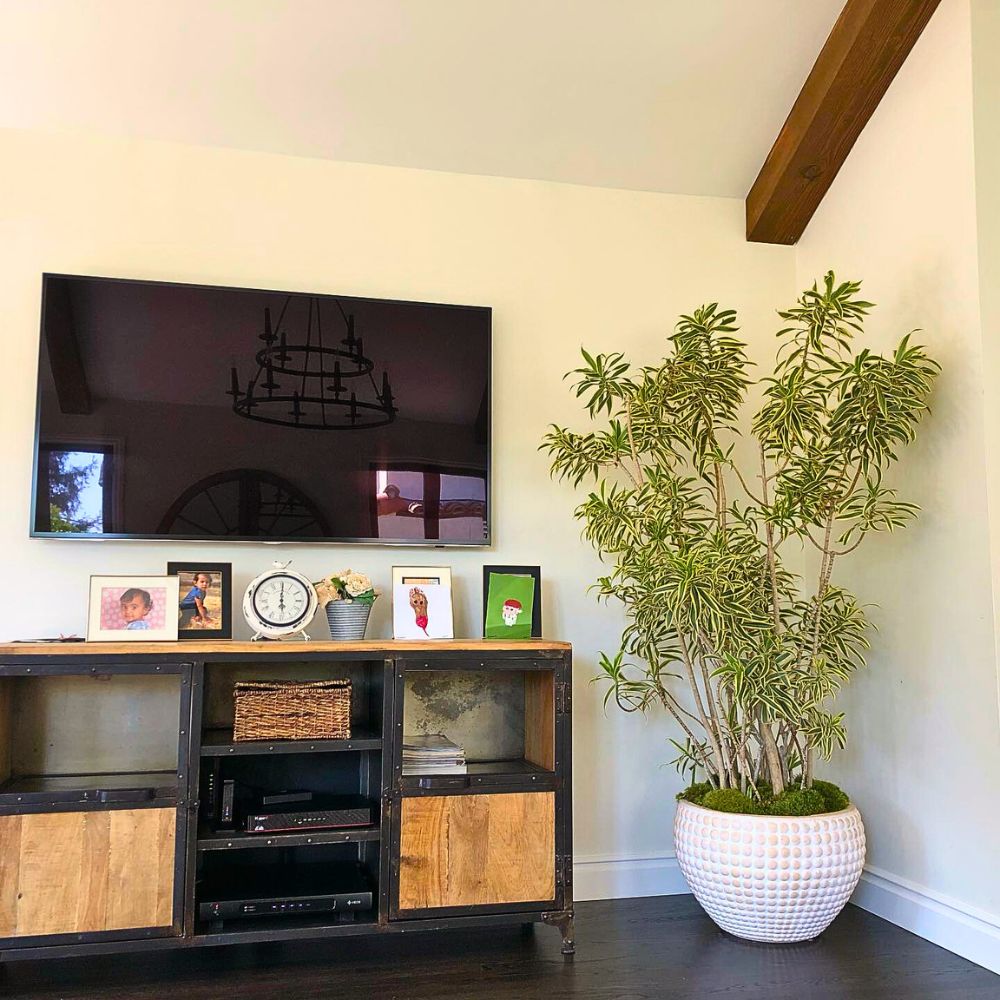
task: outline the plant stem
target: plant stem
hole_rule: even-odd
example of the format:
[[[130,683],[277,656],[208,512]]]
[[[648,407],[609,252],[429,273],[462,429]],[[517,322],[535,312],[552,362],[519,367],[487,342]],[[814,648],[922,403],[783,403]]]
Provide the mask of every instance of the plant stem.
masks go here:
[[[778,590],[773,526],[770,522],[767,507],[769,506],[766,464],[766,458],[763,444],[760,444],[759,449],[764,512],[765,522],[766,555],[771,587],[773,625],[776,632],[780,631],[780,604]]]
[[[729,466],[736,475],[744,491],[751,500],[758,505],[764,505],[765,501],[759,498],[753,494],[738,467],[733,461]]]
[[[723,763],[731,784],[734,784],[735,773],[729,751],[729,745],[723,730],[721,715],[719,711],[713,691],[709,672],[703,656],[699,656],[698,660],[701,671],[706,694],[709,716],[714,725],[722,756]]]
[[[784,771],[773,733],[769,725],[764,722],[763,718],[759,716],[759,728],[764,756],[771,784],[775,795],[781,794],[785,789]]]
[[[633,432],[631,410],[631,399],[625,405],[626,428],[632,460],[636,466],[636,475],[632,477],[638,487],[645,483],[645,476],[638,455],[634,439]]]
[[[697,711],[701,719],[701,723],[711,744],[717,763],[717,768],[720,779],[720,787],[728,787],[726,783],[728,772],[722,750],[713,725],[707,714],[696,678],[691,656],[682,631],[679,627],[676,632],[689,682],[693,695]]]
[[[716,502],[719,527],[724,532],[727,526],[727,496],[723,477],[721,464],[715,461],[714,466],[717,499]]]

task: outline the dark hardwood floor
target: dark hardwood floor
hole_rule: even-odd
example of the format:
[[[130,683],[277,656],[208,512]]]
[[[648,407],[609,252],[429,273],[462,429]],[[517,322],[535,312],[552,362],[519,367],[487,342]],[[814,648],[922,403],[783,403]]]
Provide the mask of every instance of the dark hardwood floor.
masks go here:
[[[517,928],[343,939],[336,942],[222,948],[43,962],[10,962],[0,979],[0,996],[16,998],[203,1000],[316,1000],[342,997],[351,1000],[626,1000],[785,1000],[938,1000],[999,1000],[1000,978],[859,909],[849,907],[820,939],[807,945],[772,947],[745,943],[719,932],[690,896],[578,903],[575,959],[563,960],[556,930],[540,925],[527,935]]]

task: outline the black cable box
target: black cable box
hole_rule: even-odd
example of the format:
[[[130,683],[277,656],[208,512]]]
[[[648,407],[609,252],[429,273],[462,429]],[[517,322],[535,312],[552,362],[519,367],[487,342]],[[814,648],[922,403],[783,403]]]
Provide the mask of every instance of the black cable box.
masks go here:
[[[199,918],[203,920],[223,920],[239,918],[297,916],[320,913],[352,914],[371,910],[373,905],[372,890],[360,866],[353,862],[299,864],[294,866],[277,865],[228,865],[198,887]]]
[[[371,801],[361,796],[314,796],[309,802],[296,805],[290,803],[282,808],[266,808],[262,806],[246,815],[244,827],[247,832],[263,834],[296,831],[333,829],[371,825],[373,821]]]

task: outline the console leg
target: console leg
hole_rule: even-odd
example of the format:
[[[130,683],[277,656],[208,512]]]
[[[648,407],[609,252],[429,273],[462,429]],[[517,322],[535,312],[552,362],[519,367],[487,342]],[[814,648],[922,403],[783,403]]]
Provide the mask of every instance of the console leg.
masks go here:
[[[542,919],[545,923],[558,928],[562,936],[561,953],[566,956],[571,956],[575,954],[575,941],[574,914],[572,909],[546,912],[542,915]]]
[[[561,927],[563,938],[561,951],[562,955],[571,956],[575,954],[575,925],[572,910],[569,916],[562,928]]]

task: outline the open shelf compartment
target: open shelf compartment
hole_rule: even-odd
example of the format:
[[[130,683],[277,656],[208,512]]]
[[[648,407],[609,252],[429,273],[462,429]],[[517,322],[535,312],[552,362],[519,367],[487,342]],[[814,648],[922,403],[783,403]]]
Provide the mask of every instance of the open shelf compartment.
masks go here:
[[[554,670],[520,669],[512,662],[502,668],[467,669],[458,665],[452,669],[422,669],[408,666],[402,673],[402,740],[411,735],[442,734],[464,749],[467,763],[465,774],[446,770],[439,773],[403,774],[401,760],[396,761],[403,789],[440,788],[532,782],[547,783],[556,776],[555,733],[556,679]]]
[[[178,798],[179,735],[184,707],[182,676],[177,673],[43,674],[0,677],[0,806],[57,803],[139,804]]]
[[[315,745],[316,749],[378,749],[372,746],[346,746],[350,743],[369,742],[380,739],[382,731],[384,678],[384,660],[309,660],[269,663],[238,661],[206,663],[202,715],[202,755],[277,752],[279,747],[297,743]],[[348,678],[351,682],[351,737],[347,740],[271,740],[233,741],[235,683],[242,681],[270,681],[313,682]]]

